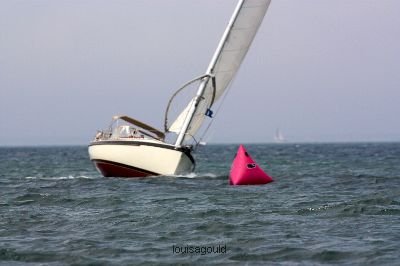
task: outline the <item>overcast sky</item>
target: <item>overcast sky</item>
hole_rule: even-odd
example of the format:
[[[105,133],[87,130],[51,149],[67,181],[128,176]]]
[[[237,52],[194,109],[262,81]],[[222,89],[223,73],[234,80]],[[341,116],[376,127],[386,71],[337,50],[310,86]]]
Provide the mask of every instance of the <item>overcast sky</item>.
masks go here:
[[[106,127],[114,114],[126,114],[162,129],[165,109],[170,96],[185,82],[204,73],[236,4],[236,0],[136,0],[103,1],[99,0],[59,1],[47,0],[0,0],[0,145],[87,144],[98,129]],[[275,130],[279,128],[290,142],[359,141],[400,141],[400,15],[400,0],[273,0],[254,42],[233,84],[230,92],[210,132],[208,142],[272,142]]]

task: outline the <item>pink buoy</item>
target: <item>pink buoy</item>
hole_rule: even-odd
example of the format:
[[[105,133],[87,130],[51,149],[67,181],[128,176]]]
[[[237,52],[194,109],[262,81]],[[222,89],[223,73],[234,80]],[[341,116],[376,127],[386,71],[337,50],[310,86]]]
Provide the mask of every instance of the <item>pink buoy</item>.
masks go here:
[[[230,172],[229,176],[231,185],[253,185],[266,184],[271,182],[274,180],[270,176],[263,171],[258,165],[250,156],[242,145],[240,145],[236,155],[232,163]]]

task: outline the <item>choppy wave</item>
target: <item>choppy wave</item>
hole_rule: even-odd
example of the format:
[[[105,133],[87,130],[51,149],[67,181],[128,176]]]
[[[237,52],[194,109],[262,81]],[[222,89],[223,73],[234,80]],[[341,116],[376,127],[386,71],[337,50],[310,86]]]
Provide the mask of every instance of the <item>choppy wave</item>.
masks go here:
[[[193,172],[188,174],[182,175],[174,175],[171,177],[183,178],[187,178],[191,179],[196,178],[215,178],[220,177],[217,174],[213,173],[197,173]]]
[[[78,176],[75,176],[69,175],[67,176],[27,176],[23,178],[28,179],[33,179],[50,180],[64,180],[81,179],[95,179],[99,177],[87,176],[82,175]]]
[[[354,200],[340,203],[323,205],[318,207],[313,207],[303,208],[297,211],[298,214],[316,214],[321,215],[325,214],[330,215],[334,215],[338,217],[360,215],[400,215],[400,202],[391,198],[385,197],[377,197],[373,198]]]

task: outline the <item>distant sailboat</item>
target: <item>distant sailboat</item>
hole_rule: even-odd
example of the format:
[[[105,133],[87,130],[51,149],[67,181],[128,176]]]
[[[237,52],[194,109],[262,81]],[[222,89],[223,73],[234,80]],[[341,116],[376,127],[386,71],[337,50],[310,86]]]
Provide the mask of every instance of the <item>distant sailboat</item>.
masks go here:
[[[204,141],[200,141],[198,144],[202,146],[206,146],[207,144],[208,143]]]
[[[132,177],[139,177],[157,175],[170,175],[186,173],[194,169],[195,162],[192,153],[198,142],[195,137],[203,123],[206,117],[213,118],[213,113],[211,109],[224,93],[238,70],[253,40],[267,10],[271,0],[240,0],[237,5],[219,44],[205,73],[199,77],[188,82],[174,94],[168,104],[165,116],[164,131],[160,130],[127,116],[114,116],[112,123],[108,129],[99,132],[89,146],[89,157],[99,171],[105,176]],[[191,100],[171,124],[168,123],[169,110],[177,93],[198,82],[197,94],[191,96]]]
[[[280,128],[278,128],[275,133],[274,138],[275,142],[278,143],[282,143],[286,142],[286,140],[282,133],[279,129]]]

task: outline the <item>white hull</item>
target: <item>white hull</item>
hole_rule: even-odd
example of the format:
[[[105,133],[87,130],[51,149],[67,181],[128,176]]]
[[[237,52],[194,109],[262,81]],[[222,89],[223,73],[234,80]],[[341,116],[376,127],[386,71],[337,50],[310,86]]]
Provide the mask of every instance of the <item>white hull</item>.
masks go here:
[[[89,149],[89,154],[90,158],[94,163],[99,172],[106,176],[139,177],[157,175],[173,175],[187,173],[191,172],[194,167],[194,161],[189,152],[183,149],[177,149],[172,145],[157,141],[139,140],[121,140],[117,141],[95,141],[90,144]]]

